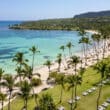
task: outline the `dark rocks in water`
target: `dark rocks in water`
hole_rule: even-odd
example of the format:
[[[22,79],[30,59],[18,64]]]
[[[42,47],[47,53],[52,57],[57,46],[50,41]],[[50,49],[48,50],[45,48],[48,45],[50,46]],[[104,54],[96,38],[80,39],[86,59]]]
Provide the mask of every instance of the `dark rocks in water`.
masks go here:
[[[50,58],[50,56],[42,56],[46,59]]]

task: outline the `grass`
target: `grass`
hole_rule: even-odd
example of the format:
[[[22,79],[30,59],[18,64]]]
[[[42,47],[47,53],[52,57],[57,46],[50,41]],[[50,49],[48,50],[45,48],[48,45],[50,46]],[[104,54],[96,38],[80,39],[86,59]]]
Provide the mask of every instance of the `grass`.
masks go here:
[[[94,71],[92,67],[89,67],[84,74],[83,79],[82,85],[78,86],[78,91],[77,95],[81,97],[80,101],[78,101],[78,105],[77,110],[95,110],[96,108],[96,101],[98,89],[92,93],[86,96],[82,96],[82,92],[83,92],[90,88],[94,85],[98,83],[100,79],[100,74],[98,74],[95,70]],[[57,105],[58,106],[63,105],[65,108],[65,110],[70,110],[70,106],[67,101],[70,99],[71,99],[71,91],[68,91],[67,89],[67,85],[65,85],[65,89],[63,93],[63,100],[61,104],[58,104],[59,100],[60,92],[60,86],[55,86],[54,88],[44,91],[39,94],[40,96],[44,93],[48,93],[51,94],[54,99],[54,100]],[[110,97],[110,86],[108,85],[106,85],[103,87],[102,94],[100,101],[100,105],[101,104],[109,97]],[[11,104],[11,108],[13,108],[10,110],[21,110],[22,106],[23,108],[23,103],[22,99],[18,98],[14,100]],[[30,98],[32,99],[29,99],[28,106],[28,110],[33,110],[35,106],[35,104],[34,99]],[[5,107],[4,110],[7,110],[7,107]],[[108,107],[107,110],[110,110],[110,107]]]

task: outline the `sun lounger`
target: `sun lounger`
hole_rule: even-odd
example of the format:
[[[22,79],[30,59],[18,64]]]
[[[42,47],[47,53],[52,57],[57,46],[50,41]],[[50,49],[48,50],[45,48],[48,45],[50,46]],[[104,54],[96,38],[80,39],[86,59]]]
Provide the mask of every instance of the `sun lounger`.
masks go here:
[[[90,89],[93,90],[93,91],[97,89],[94,87]]]
[[[110,79],[106,79],[107,83],[108,81],[109,83]]]
[[[100,106],[99,105],[98,110],[104,110],[106,109],[102,106]]]
[[[73,100],[71,99],[67,102],[70,104],[75,103],[75,102],[74,98]]]
[[[58,106],[58,110],[65,110],[63,106],[59,107]]]
[[[106,102],[110,103],[110,98],[108,98]]]
[[[88,92],[83,92],[82,94],[83,96],[87,96],[88,94]]]
[[[108,82],[106,81],[102,81],[103,84],[106,84]]]
[[[110,103],[105,102],[101,105],[106,108],[109,104]]]
[[[78,96],[77,95],[75,99],[78,100],[80,100],[82,98]]]
[[[90,89],[86,91],[89,93],[92,93],[93,90]]]

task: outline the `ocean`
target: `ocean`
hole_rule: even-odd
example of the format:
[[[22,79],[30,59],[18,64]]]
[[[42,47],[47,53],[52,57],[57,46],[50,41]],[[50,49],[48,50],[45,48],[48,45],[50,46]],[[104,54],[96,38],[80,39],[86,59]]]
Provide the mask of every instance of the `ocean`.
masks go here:
[[[80,38],[78,35],[78,32],[74,31],[57,31],[53,30],[49,31],[45,30],[16,30],[8,29],[8,27],[9,25],[21,23],[21,21],[0,21],[0,68],[3,68],[5,71],[5,73],[13,74],[15,73],[16,63],[12,62],[13,56],[18,52],[24,52],[24,55],[26,59],[29,59],[29,64],[31,64],[32,60],[32,55],[28,48],[30,48],[34,45],[38,47],[40,51],[40,53],[36,54],[35,59],[35,64],[36,66],[40,66],[43,65],[46,60],[47,60],[46,57],[49,57],[50,60],[53,61],[56,59],[57,54],[63,52],[58,48],[62,45],[66,45],[68,42],[72,42],[74,46],[72,49],[72,53],[74,54],[78,52],[80,52],[80,46],[78,43],[78,42]],[[66,48],[65,53],[68,57],[68,49],[67,50]]]

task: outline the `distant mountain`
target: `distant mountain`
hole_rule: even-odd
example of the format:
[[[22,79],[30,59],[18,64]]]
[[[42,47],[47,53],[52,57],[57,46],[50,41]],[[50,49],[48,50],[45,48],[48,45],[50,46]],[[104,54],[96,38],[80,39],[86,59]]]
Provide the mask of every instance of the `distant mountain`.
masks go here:
[[[90,12],[84,13],[77,15],[74,16],[74,18],[90,18],[103,17],[110,17],[110,10],[108,10],[106,11],[94,12]]]

